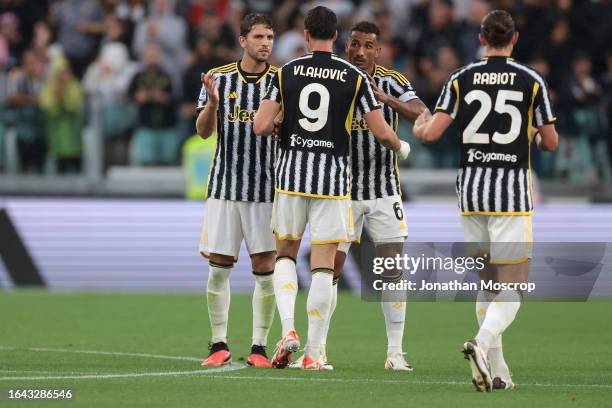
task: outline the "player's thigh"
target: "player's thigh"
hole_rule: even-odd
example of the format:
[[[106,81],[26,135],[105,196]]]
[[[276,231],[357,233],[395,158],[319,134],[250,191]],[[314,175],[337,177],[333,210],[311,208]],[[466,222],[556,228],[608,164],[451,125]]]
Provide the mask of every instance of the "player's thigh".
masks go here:
[[[511,216],[489,216],[488,223],[489,234],[491,239],[491,257],[490,262],[493,264],[519,264],[524,262],[531,258],[532,250],[532,217],[529,215],[515,215]]]
[[[403,209],[402,201],[400,195],[374,199],[374,204],[365,216],[367,226],[372,238],[375,243],[394,243],[403,242],[407,236],[407,225]]]
[[[205,256],[212,253],[231,256],[237,259],[240,250],[240,246],[243,238],[240,211],[238,206],[239,202],[209,198],[206,202],[204,220],[200,242],[200,253]]]
[[[272,210],[271,221],[271,225],[273,232],[279,240],[300,240],[304,232],[305,227],[308,221],[308,211],[310,198],[298,195],[288,194],[276,192]]]
[[[466,251],[468,256],[481,256],[490,252],[490,239],[488,225],[488,216],[484,215],[461,215],[461,221],[464,237],[466,244]]]
[[[267,252],[275,251],[275,241],[273,232],[271,226],[272,209],[273,203],[247,202],[239,203],[242,232],[244,237],[248,252],[251,255]]]
[[[346,255],[350,248],[352,242],[360,243],[364,222],[364,214],[366,210],[367,206],[367,201],[363,200],[352,200],[351,203],[351,210],[353,225],[353,232],[349,239],[349,241],[340,243],[337,248],[338,252],[342,252]]]
[[[310,225],[311,239],[311,244],[322,244],[348,242],[353,234],[353,229],[351,205],[350,199],[333,199],[311,198],[308,214],[308,221]]]

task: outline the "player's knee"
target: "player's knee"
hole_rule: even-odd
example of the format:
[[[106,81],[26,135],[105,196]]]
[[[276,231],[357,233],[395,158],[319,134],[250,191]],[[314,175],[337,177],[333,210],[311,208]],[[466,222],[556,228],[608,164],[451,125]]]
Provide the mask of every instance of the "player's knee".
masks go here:
[[[221,267],[227,267],[231,268],[235,262],[235,258],[233,256],[223,255],[224,254],[211,253],[209,259],[210,264],[213,265],[217,265]]]
[[[347,255],[347,254],[343,252],[338,250],[336,253],[334,261],[334,278],[338,278],[341,276],[345,262]]]
[[[277,240],[277,250],[276,254],[278,260],[278,257],[287,257],[296,259],[300,244],[300,241],[282,240]]]
[[[265,273],[271,271],[273,272],[276,258],[274,250],[269,252],[261,253],[252,255],[251,258],[252,266],[254,273],[258,272]]]

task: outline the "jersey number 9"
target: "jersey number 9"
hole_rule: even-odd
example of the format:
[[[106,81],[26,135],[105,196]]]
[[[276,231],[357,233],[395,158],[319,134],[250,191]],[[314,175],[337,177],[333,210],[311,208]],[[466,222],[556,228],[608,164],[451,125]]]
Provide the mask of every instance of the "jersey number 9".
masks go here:
[[[310,132],[316,132],[322,129],[327,122],[330,97],[329,91],[322,84],[316,83],[311,83],[304,87],[300,93],[299,100],[299,106],[301,113],[306,117],[299,120],[298,122],[303,129]],[[309,105],[309,98],[312,93],[318,93],[320,98],[319,106],[312,110]]]

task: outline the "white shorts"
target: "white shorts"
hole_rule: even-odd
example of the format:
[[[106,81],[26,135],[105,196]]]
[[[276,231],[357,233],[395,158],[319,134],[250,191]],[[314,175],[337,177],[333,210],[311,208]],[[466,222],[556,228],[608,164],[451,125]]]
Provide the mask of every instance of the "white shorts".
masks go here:
[[[356,200],[352,201],[352,208],[354,224],[354,234],[351,238],[351,241],[359,243],[364,225],[364,220],[367,221],[368,230],[371,235],[372,239],[375,243],[390,242],[404,242],[407,236],[407,226],[403,212],[402,198],[398,195],[386,197],[369,200]],[[348,253],[351,243],[347,242],[339,245],[338,250]]]
[[[486,215],[465,215],[461,218],[465,241],[477,244],[470,255],[489,253],[490,257],[490,262],[494,264],[514,264],[523,262],[531,258],[533,237],[532,232],[532,220],[531,215],[514,215],[510,216]]]
[[[317,198],[276,192],[274,202],[271,225],[276,237],[281,240],[297,240],[301,239],[307,223],[309,224],[311,237],[311,244],[319,244],[348,242],[352,232],[352,224],[351,203],[350,199]]]
[[[273,203],[245,202],[209,198],[206,202],[205,213],[199,248],[201,254],[206,257],[213,253],[230,256],[237,259],[239,254],[242,241],[244,238],[249,255],[276,250],[275,242],[270,225],[270,221]]]

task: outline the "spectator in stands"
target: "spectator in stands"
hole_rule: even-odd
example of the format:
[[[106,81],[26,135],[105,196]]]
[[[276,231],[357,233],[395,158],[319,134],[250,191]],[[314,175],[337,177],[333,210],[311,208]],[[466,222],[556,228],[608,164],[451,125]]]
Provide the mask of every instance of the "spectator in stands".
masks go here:
[[[31,47],[32,50],[36,55],[42,63],[44,63],[45,67],[48,67],[50,62],[51,57],[50,52],[50,48],[52,44],[53,39],[53,35],[50,25],[45,21],[40,21],[35,24],[34,29],[32,42]]]
[[[597,176],[607,180],[611,179],[610,170],[610,165],[607,154],[607,122],[603,108],[603,90],[591,74],[592,64],[589,56],[581,52],[577,52],[571,64],[571,74],[561,91],[559,101],[559,116],[566,115],[565,121],[569,121],[566,126],[568,138],[563,138],[565,142],[562,146],[565,153],[560,164],[561,170],[565,176],[573,180],[590,180]]]
[[[176,118],[172,95],[172,82],[170,77],[161,67],[162,52],[160,46],[155,43],[150,43],[143,48],[142,57],[144,66],[143,70],[135,75],[130,86],[130,95],[138,107],[139,125],[135,132],[130,149],[131,164],[142,165],[174,164],[178,163],[177,153],[180,141],[176,131]]]
[[[45,125],[49,156],[54,159],[59,173],[78,173],[81,169],[81,163],[82,141],[81,137],[82,129],[82,111],[83,101],[80,83],[73,75],[68,60],[63,57],[56,57],[51,64],[51,71],[40,93],[40,106],[45,114]]]
[[[543,51],[544,56],[549,63],[551,69],[549,81],[550,86],[558,90],[569,75],[569,66],[568,62],[571,61],[573,45],[570,36],[570,28],[568,20],[562,17],[555,22],[549,36],[549,40]]]
[[[127,23],[123,20],[115,13],[111,13],[106,16],[105,21],[105,30],[103,34],[103,37],[101,42],[102,46],[109,43],[118,42],[123,43],[127,47],[131,46],[130,40],[130,36],[126,26]]]
[[[229,62],[221,59],[214,53],[214,45],[210,39],[205,35],[200,34],[196,41],[193,63],[187,69],[183,77],[183,83],[182,102],[180,110],[180,133],[181,141],[185,140],[196,133],[195,125],[195,121],[197,117],[196,108],[198,98],[202,85],[201,74],[208,72],[211,68],[221,66]]]
[[[100,133],[104,141],[105,155],[105,166],[118,164],[125,165],[129,162],[127,154],[132,130],[136,121],[136,113],[133,105],[128,97],[128,89],[137,67],[130,59],[127,47],[121,42],[106,43],[102,48],[99,57],[88,68],[84,77],[83,84],[84,89],[89,99],[92,115],[96,115],[98,127],[96,131]]]
[[[104,29],[104,13],[99,0],[61,0],[55,7],[53,17],[56,27],[57,39],[63,50],[64,54],[68,59],[74,73],[78,78],[82,78],[83,74],[90,63],[95,58],[100,37]]]
[[[612,135],[610,134],[610,130],[612,126],[612,48],[607,50],[605,56],[606,66],[607,70],[602,74],[601,81],[602,86],[604,95],[604,107],[606,108],[607,114],[608,135],[607,139],[608,145],[608,153],[610,162],[612,162]]]
[[[459,36],[459,28],[453,19],[453,6],[451,0],[432,0],[427,11],[427,24],[423,29],[420,34],[416,44],[415,54],[419,58],[426,57],[434,61],[440,47],[445,46],[449,46],[458,50],[457,44]]]
[[[144,50],[149,43],[154,42],[159,45],[161,52],[161,62],[166,71],[169,73],[173,80],[175,87],[180,85],[180,78],[187,61],[187,27],[184,19],[176,15],[173,10],[174,4],[172,0],[152,0],[150,9],[147,18],[136,25],[132,47],[134,52],[137,57],[142,58]],[[175,89],[175,91],[180,91],[180,89]]]
[[[233,29],[226,16],[227,12],[226,7],[217,4],[224,2],[204,2],[195,0],[194,3],[200,5],[198,13],[194,13],[190,14],[190,20],[194,27],[196,35],[204,35],[209,38],[215,46],[215,54],[223,60],[234,61],[239,58],[239,53],[237,52],[238,44],[236,40],[237,36],[237,31]],[[211,3],[213,4],[202,5],[199,3]]]
[[[33,51],[27,49],[22,56],[22,65],[17,69],[12,71],[8,77],[7,94],[7,108],[4,114],[4,126],[12,127],[16,130],[18,152],[22,171],[27,172],[42,172],[46,154],[46,146],[44,136],[44,122],[42,113],[39,107],[39,94],[44,81],[44,66]]]
[[[273,55],[276,63],[280,66],[293,59],[306,54],[307,50],[303,32],[304,28],[304,16],[296,9],[289,19],[291,22],[290,29],[279,35],[275,41],[275,45],[273,49]]]
[[[462,26],[458,43],[459,47],[458,51],[461,59],[461,64],[464,65],[469,63],[480,57],[484,56],[483,49],[479,42],[474,40],[478,38],[481,22],[486,15],[492,10],[492,4],[485,0],[471,0],[469,3],[469,13],[465,22]]]
[[[10,70],[14,66],[18,65],[19,57],[24,50],[25,45],[19,26],[19,20],[16,14],[11,12],[7,12],[0,15],[0,65],[4,66],[6,70]]]

